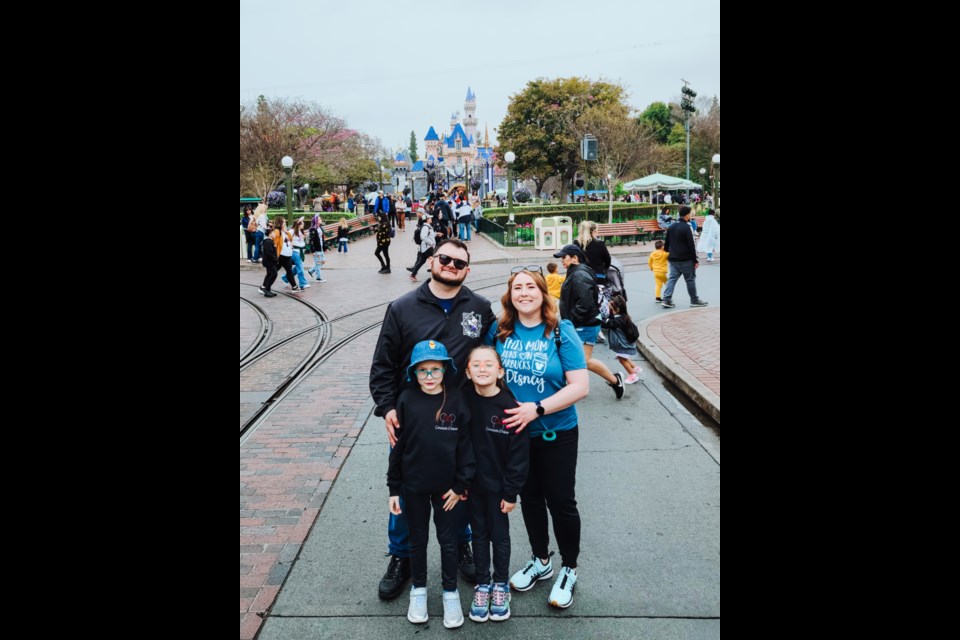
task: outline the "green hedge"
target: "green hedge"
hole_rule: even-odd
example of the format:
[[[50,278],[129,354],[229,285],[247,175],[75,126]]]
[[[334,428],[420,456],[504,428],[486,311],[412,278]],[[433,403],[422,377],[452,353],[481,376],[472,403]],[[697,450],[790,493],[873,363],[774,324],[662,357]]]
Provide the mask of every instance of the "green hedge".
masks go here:
[[[586,218],[599,223],[606,223],[609,215],[609,202],[602,203],[553,205],[546,205],[514,207],[514,219],[519,224],[532,223],[533,219],[541,217],[560,216],[570,216],[576,224]],[[618,222],[642,219],[654,219],[659,211],[664,207],[670,208],[671,215],[676,215],[678,204],[665,205],[613,202],[613,221]],[[485,208],[482,215],[503,225],[507,221],[508,215],[506,207],[500,208]]]

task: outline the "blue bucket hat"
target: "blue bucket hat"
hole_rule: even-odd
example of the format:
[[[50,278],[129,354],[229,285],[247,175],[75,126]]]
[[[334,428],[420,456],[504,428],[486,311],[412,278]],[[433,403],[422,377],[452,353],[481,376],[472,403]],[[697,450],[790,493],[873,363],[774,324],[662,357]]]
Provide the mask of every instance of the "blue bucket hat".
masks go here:
[[[457,370],[443,343],[433,340],[427,340],[417,343],[414,347],[411,355],[410,364],[407,369],[407,381],[411,381],[413,377],[413,370],[415,366],[425,361],[439,361],[448,363],[446,366],[455,374]]]

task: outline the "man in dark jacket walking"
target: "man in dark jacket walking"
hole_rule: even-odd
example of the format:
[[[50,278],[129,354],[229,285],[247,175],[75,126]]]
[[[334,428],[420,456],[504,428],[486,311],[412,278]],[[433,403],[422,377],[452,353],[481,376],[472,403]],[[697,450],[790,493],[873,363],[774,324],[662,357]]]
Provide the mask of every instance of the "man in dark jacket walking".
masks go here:
[[[439,242],[427,263],[431,277],[429,281],[392,302],[387,308],[372,363],[370,375],[370,391],[376,406],[375,415],[383,417],[391,447],[396,443],[396,430],[402,428],[397,419],[396,404],[399,395],[407,383],[405,374],[414,345],[421,341],[433,339],[443,343],[455,365],[457,371],[444,379],[454,385],[463,386],[468,382],[464,375],[467,359],[473,348],[480,345],[495,320],[489,301],[462,285],[469,271],[469,253],[464,243],[455,238]],[[399,596],[410,573],[409,532],[405,514],[390,515],[388,530],[390,562],[378,590],[380,599],[391,600]],[[468,581],[475,582],[475,569],[470,545],[469,512],[462,502],[454,508],[462,518],[459,543],[459,563],[461,572]]]
[[[562,259],[567,272],[561,289],[560,306],[561,317],[572,322],[583,344],[588,369],[600,376],[613,388],[619,401],[625,391],[621,373],[614,374],[601,360],[592,358],[592,352],[597,340],[601,323],[598,302],[598,290],[594,270],[586,264],[586,257],[578,246],[570,244],[564,247],[553,256]]]
[[[707,306],[707,302],[698,298],[696,287],[696,269],[699,265],[692,230],[689,224],[691,209],[687,206],[680,206],[679,211],[679,219],[677,224],[673,224],[667,229],[663,249],[668,252],[669,275],[662,294],[662,308],[675,308],[672,297],[676,285],[681,275],[683,275],[691,302],[692,307],[702,307]]]

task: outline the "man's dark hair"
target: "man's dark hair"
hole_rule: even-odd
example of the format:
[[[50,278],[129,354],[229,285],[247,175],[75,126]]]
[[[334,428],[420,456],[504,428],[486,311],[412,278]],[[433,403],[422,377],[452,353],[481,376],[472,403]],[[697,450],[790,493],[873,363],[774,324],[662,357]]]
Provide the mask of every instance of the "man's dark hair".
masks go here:
[[[449,244],[457,247],[465,251],[467,255],[467,262],[470,263],[470,254],[468,248],[464,242],[457,238],[448,238],[443,240],[437,244],[434,250],[435,254],[439,252],[440,248],[444,246]]]
[[[683,206],[679,207],[678,213],[681,218],[691,213],[691,209],[689,206],[683,205]]]

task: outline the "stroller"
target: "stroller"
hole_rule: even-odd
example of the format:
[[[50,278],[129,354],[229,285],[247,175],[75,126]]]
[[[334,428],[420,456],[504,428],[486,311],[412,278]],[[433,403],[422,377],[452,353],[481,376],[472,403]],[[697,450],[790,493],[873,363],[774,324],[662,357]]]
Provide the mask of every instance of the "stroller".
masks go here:
[[[606,272],[606,281],[605,286],[609,292],[610,299],[615,295],[622,295],[625,301],[627,300],[627,294],[625,287],[623,264],[618,258],[611,256],[611,265]]]
[[[606,278],[602,284],[598,284],[598,304],[601,320],[606,321],[609,317],[609,301],[616,295],[622,295],[626,302],[627,296],[625,286],[622,263],[615,257],[611,257],[611,265],[606,272]],[[601,343],[605,341],[601,334],[599,341]]]

